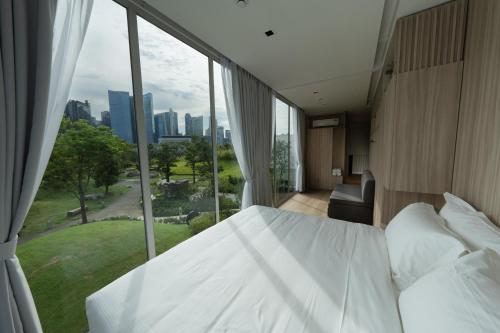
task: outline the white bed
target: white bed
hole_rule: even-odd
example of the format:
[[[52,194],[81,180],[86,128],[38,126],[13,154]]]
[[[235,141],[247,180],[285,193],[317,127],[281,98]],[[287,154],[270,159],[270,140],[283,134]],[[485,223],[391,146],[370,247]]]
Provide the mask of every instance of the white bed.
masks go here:
[[[383,231],[370,226],[288,212],[267,207],[253,206],[214,226],[128,273],[87,298],[86,306],[90,332],[329,332],[382,332],[387,333],[402,332],[394,290],[390,274],[389,260]]]

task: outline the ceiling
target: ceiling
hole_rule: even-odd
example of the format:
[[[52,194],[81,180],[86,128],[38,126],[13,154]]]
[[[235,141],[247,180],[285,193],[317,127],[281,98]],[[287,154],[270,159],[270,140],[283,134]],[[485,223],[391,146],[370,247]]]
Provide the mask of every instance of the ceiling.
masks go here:
[[[172,20],[250,72],[311,115],[317,115],[337,112],[367,110],[366,102],[381,28],[384,24],[392,31],[393,16],[401,17],[446,1],[438,0],[386,0],[389,4],[384,12],[385,0],[250,0],[247,7],[241,8],[235,5],[234,0],[212,0],[208,1],[192,0],[167,1],[163,0],[145,0],[148,4],[154,7]],[[273,30],[275,34],[269,38],[264,34],[268,30]]]

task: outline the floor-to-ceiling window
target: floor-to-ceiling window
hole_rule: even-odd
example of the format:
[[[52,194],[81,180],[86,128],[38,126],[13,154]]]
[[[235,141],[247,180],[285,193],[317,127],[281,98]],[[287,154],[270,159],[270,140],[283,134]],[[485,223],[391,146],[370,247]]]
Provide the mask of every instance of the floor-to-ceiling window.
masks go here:
[[[292,141],[294,138],[294,132],[291,123],[291,110],[293,110],[289,105],[277,97],[275,100],[275,119],[274,140],[272,162],[273,183],[274,193],[274,202],[277,207],[289,197],[294,190],[295,180],[295,172],[296,158],[292,148]]]
[[[162,224],[173,226],[164,233],[176,232],[175,227],[189,225],[194,234],[216,223],[214,170],[211,116],[209,92],[209,58],[145,20],[138,17],[138,30],[144,102],[145,129],[149,147],[150,183],[152,195],[152,206],[155,225]],[[160,230],[155,229],[157,253],[161,253],[168,249],[168,241],[164,244],[164,240],[159,238]],[[217,127],[216,145],[223,144],[224,136],[221,137]]]
[[[133,24],[128,32],[127,9],[111,0],[95,1],[85,40],[80,56],[55,147],[41,186],[21,232],[17,254],[30,284],[45,332],[86,332],[85,297],[147,260],[147,249],[152,241],[158,254],[239,211],[244,182],[233,147],[231,129],[227,115],[220,67],[218,63],[140,17],[130,16],[137,19],[137,31]],[[275,161],[273,176],[280,201],[291,190],[290,118],[288,105],[280,101],[276,116]],[[135,66],[134,54],[139,54],[139,66]],[[145,232],[145,225],[152,226],[152,232]],[[139,71],[143,80],[134,80]],[[148,206],[152,211],[152,219],[148,217]],[[142,196],[147,188],[152,194]]]
[[[95,1],[86,36],[79,59],[61,127],[43,181],[20,234],[20,241],[17,252],[33,294],[44,332],[85,332],[87,328],[85,313],[85,298],[114,280],[147,260],[137,144],[137,134],[135,125],[126,9],[111,0]],[[172,246],[186,235],[179,233],[178,239],[167,239]]]

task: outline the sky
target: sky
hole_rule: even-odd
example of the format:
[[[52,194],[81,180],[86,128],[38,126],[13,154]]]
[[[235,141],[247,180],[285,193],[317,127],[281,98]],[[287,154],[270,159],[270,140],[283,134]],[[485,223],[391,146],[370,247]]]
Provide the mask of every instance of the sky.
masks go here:
[[[210,108],[209,99],[208,62],[207,57],[139,17],[138,22],[139,42],[144,93],[152,92],[153,98],[154,114],[167,111],[171,108],[178,113],[179,131],[184,134],[184,115],[189,112],[192,116],[204,115],[204,128],[208,128]],[[99,119],[102,111],[109,110],[107,90],[128,91],[132,96],[132,87],[126,15],[126,9],[110,0],[95,1],[87,32],[77,65],[69,98],[83,101],[88,100],[91,106],[92,115]],[[225,104],[219,65],[214,63],[214,76],[216,115],[218,125],[229,129],[225,108]]]
[[[143,93],[153,93],[154,114],[172,109],[178,113],[179,131],[185,133],[184,115],[189,112],[193,116],[204,115],[204,129],[208,128],[210,108],[209,101],[208,58],[204,55],[139,17],[138,22],[139,43],[143,84]],[[88,100],[91,106],[92,115],[100,120],[101,111],[109,110],[107,90],[128,91],[132,96],[132,86],[126,14],[126,9],[111,0],[97,0],[94,4],[88,28],[76,68],[69,99],[84,101]],[[214,78],[216,119],[219,126],[229,129],[226,112],[220,65],[214,62]],[[288,107],[278,100],[277,107],[277,133],[287,132],[288,124],[287,113],[278,111]]]

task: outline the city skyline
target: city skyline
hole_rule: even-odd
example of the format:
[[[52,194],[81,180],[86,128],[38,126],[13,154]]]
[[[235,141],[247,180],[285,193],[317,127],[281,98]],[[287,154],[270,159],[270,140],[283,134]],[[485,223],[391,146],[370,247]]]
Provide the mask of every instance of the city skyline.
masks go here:
[[[117,136],[130,143],[136,143],[136,134],[134,126],[135,119],[133,98],[128,91],[116,91],[108,90],[108,107],[110,111],[101,111],[101,121],[97,121],[91,114],[91,106],[87,99],[85,102],[74,100],[69,100],[66,105],[65,110],[65,114],[70,120],[74,121],[82,119],[88,121],[94,125],[102,125],[110,127]],[[164,112],[153,114],[154,97],[152,93],[145,93],[143,97],[146,132],[148,143],[158,143],[161,137],[174,136],[210,136],[210,116],[208,116],[207,123],[207,128],[203,132],[204,116],[199,116],[192,117],[188,112],[184,118],[184,122],[185,132],[179,131],[179,121],[177,112],[170,108],[168,112]],[[216,130],[216,142],[220,145],[231,143],[231,131],[223,126],[217,125]]]

